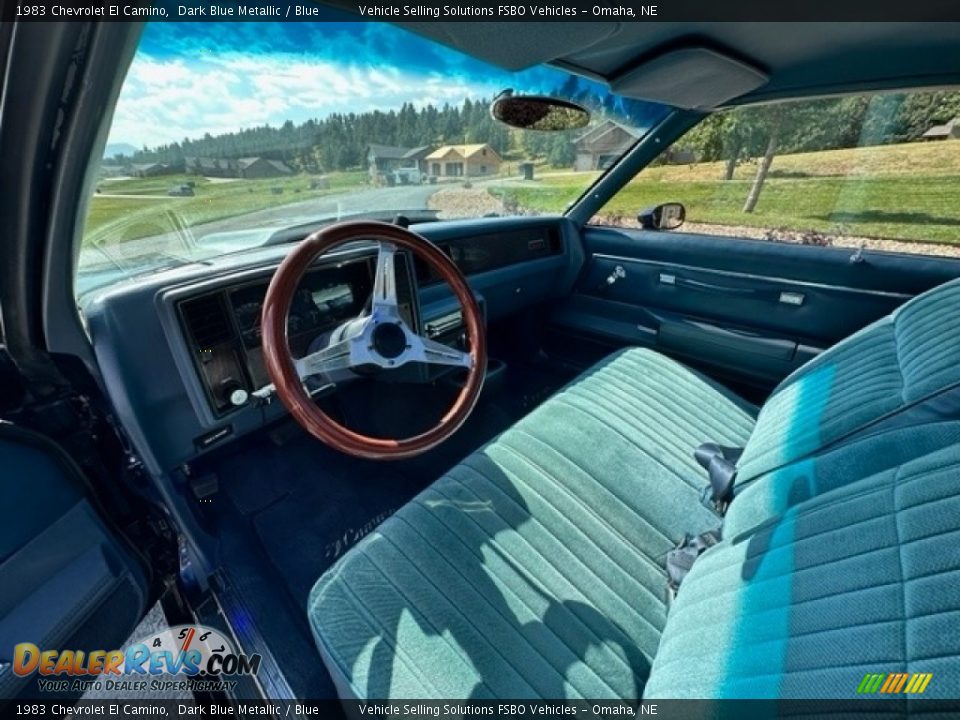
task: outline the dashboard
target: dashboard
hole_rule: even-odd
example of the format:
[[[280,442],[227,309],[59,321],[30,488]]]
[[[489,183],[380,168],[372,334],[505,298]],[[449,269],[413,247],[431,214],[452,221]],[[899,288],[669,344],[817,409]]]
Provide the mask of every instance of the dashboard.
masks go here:
[[[97,291],[84,299],[83,312],[109,397],[146,461],[159,472],[171,471],[197,457],[286,415],[281,403],[252,402],[252,394],[270,384],[262,358],[260,323],[263,299],[274,271],[293,245],[272,245],[170,269]],[[583,264],[583,250],[575,225],[562,217],[475,218],[415,225],[411,228],[441,248],[464,271],[489,323],[570,293]],[[288,316],[288,339],[294,356],[302,356],[324,342],[326,334],[363,311],[371,294],[377,245],[359,242],[322,256],[304,276]],[[421,334],[454,345],[463,332],[459,305],[448,287],[411,256],[401,253],[405,261],[397,263],[397,294],[408,323]]]
[[[206,397],[218,417],[247,402],[250,395],[271,383],[262,356],[261,315],[269,280],[257,279],[223,287],[179,300],[177,309]],[[322,342],[340,324],[361,314],[366,306],[373,287],[374,257],[368,256],[313,268],[306,273],[292,301],[287,322],[288,344],[295,358],[306,355],[314,344]],[[418,327],[414,309],[414,289],[411,283],[408,257],[397,263],[398,297],[401,315],[411,327]]]
[[[547,225],[520,229],[505,233],[488,233],[436,243],[453,261],[461,271],[468,276],[563,253],[562,237],[558,227]],[[423,286],[439,282],[439,278],[431,268],[419,258],[415,258],[416,279],[419,285]]]

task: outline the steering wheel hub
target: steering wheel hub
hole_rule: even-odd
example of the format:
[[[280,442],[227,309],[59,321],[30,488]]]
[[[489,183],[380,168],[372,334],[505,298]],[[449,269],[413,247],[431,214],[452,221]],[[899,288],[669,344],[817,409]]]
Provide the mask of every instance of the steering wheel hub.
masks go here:
[[[392,322],[377,323],[372,332],[372,347],[374,351],[384,358],[391,360],[398,358],[409,346],[406,333],[399,324]]]

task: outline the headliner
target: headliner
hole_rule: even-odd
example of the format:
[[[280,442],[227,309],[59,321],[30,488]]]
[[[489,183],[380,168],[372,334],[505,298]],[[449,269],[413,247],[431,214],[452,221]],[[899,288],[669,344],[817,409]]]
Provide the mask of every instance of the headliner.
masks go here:
[[[545,62],[608,83],[642,66],[667,51],[688,47],[706,47],[767,73],[769,81],[759,87],[728,99],[720,105],[735,105],[783,98],[890,89],[960,85],[960,23],[929,22],[765,23],[677,23],[663,22],[641,23],[544,23],[424,22],[399,25],[507,69],[518,69]],[[678,72],[669,79],[682,98],[685,73]],[[675,104],[669,96],[644,98]]]

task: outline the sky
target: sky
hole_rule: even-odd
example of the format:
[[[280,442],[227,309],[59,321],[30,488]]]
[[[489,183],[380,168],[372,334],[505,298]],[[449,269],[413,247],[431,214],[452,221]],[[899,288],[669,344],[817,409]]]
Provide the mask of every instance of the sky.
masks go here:
[[[544,66],[516,74],[499,70],[392,25],[373,23],[166,22],[148,23],[122,89],[108,141],[148,147],[267,124],[279,125],[289,119],[297,123],[335,113],[398,109],[405,101],[420,105],[461,104],[465,98],[491,98],[505,88],[529,92],[546,92],[559,86],[566,74]]]

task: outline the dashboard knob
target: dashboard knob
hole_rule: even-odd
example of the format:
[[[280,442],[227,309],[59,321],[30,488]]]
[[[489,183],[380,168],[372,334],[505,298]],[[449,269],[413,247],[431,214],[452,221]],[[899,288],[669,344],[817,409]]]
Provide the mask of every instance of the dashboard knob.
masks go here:
[[[242,384],[235,379],[228,377],[220,383],[220,389],[219,396],[227,400],[233,407],[239,407],[247,403],[249,399],[249,394]]]

